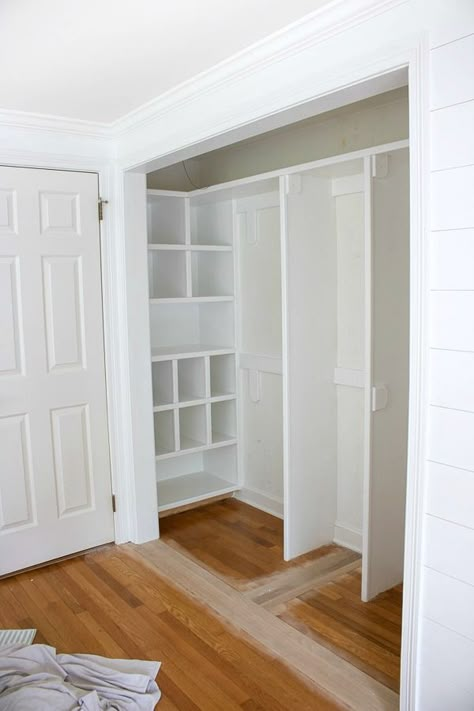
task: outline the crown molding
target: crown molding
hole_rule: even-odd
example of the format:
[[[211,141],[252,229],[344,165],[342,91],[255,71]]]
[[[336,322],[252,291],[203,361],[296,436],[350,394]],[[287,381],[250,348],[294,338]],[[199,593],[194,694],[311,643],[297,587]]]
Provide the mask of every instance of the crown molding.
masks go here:
[[[214,91],[224,84],[233,83],[266,67],[313,46],[409,1],[405,0],[333,0],[326,5],[268,36],[201,73],[194,76],[109,124],[59,116],[0,109],[0,127],[7,127],[73,135],[96,139],[112,139],[140,128],[170,111],[185,105],[197,97]]]
[[[112,137],[111,124],[102,123],[51,115],[19,111],[4,109],[0,109],[0,127],[9,127],[19,129],[43,131],[76,135],[90,138],[105,139]]]
[[[224,84],[235,82],[265,67],[278,62],[373,18],[409,1],[410,0],[331,0],[333,1],[215,65],[203,72],[194,76],[125,115],[110,124],[112,133],[117,136],[139,128],[149,123],[170,111],[185,105],[196,97],[212,92]]]

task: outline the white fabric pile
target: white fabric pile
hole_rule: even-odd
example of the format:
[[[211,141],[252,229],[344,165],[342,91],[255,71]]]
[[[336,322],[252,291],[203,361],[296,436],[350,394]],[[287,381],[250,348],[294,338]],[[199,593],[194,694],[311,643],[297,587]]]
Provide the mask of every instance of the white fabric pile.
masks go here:
[[[161,695],[155,679],[160,667],[160,662],[113,659],[84,654],[56,654],[54,647],[39,645],[16,645],[0,648],[0,711],[102,711],[106,710],[125,711],[153,711]]]

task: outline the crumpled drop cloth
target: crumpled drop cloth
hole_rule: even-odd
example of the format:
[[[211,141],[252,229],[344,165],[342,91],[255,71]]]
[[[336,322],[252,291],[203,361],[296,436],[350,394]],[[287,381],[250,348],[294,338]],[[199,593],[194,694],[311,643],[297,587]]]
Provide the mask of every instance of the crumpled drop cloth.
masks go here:
[[[114,659],[85,654],[56,654],[56,649],[46,645],[12,645],[0,649],[0,711],[102,711],[106,710],[125,711],[152,711],[162,695],[155,681],[160,667],[160,662]]]

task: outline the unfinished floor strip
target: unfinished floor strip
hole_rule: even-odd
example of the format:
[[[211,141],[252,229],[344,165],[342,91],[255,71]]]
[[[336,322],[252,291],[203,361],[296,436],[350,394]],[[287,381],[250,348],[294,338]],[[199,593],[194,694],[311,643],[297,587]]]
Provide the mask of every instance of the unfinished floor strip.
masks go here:
[[[306,637],[276,617],[269,611],[250,600],[221,580],[161,541],[137,546],[127,545],[128,553],[142,562],[146,562],[155,570],[189,595],[222,616],[227,622],[250,637],[255,644],[264,646],[266,650],[304,676],[324,692],[354,711],[388,711],[399,707],[398,695],[311,639]]]
[[[307,564],[299,568],[293,568],[273,575],[259,581],[259,585],[248,590],[243,593],[247,598],[269,609],[275,604],[287,601],[309,590],[331,581],[333,578],[360,566],[360,556],[350,551],[337,551]]]

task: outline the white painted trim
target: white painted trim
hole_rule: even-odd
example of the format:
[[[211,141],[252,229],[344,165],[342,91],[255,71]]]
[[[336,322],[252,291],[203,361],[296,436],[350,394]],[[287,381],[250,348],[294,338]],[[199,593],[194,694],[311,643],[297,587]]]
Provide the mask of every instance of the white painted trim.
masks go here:
[[[116,496],[117,510],[114,516],[115,543],[130,541],[130,504],[128,491],[131,473],[130,462],[131,452],[128,365],[128,332],[126,316],[126,304],[123,286],[125,279],[125,256],[120,235],[120,216],[112,206],[120,202],[115,171],[110,163],[81,156],[71,155],[56,156],[45,153],[1,149],[0,154],[0,164],[34,168],[97,172],[99,179],[99,190],[101,197],[110,201],[100,227],[101,239],[101,263],[103,298],[104,344],[105,354],[107,402],[112,490]]]
[[[280,239],[281,261],[281,298],[282,320],[282,398],[283,432],[283,508],[284,530],[284,542],[283,551],[285,561],[291,560],[292,556],[289,533],[290,523],[290,508],[288,504],[290,487],[289,473],[290,451],[289,425],[290,419],[290,386],[288,362],[289,323],[288,300],[288,211],[286,185],[287,181],[285,176],[280,176],[279,181],[280,205]]]
[[[142,127],[172,110],[183,108],[195,98],[214,91],[224,84],[228,85],[256,72],[270,64],[275,64],[312,46],[325,41],[380,14],[407,2],[407,0],[334,0],[329,3],[217,64],[208,70],[192,77],[152,100],[135,109],[110,125],[114,134],[119,135]]]
[[[254,507],[281,519],[283,518],[283,502],[280,498],[272,496],[253,487],[246,487],[244,486],[234,495],[237,499]]]
[[[362,532],[347,524],[339,521],[336,521],[334,529],[334,537],[333,541],[337,544],[354,551],[358,553],[362,553]]]
[[[370,547],[370,517],[372,512],[371,491],[372,445],[372,393],[373,371],[373,270],[372,196],[372,183],[371,156],[365,156],[364,161],[364,257],[365,261],[364,270],[365,277],[364,290],[364,369],[365,373],[364,408],[363,498],[362,535],[362,574],[361,597],[364,602],[369,599]]]
[[[421,613],[421,589],[423,512],[426,486],[426,438],[428,411],[429,315],[429,270],[430,264],[428,246],[429,223],[428,216],[430,173],[429,175],[429,36],[422,36],[413,51],[409,66],[410,195],[410,294],[409,405],[405,545],[402,633],[400,705],[403,710],[410,711],[417,708],[417,678]]]
[[[70,134],[103,139],[112,138],[111,128],[110,124],[104,123],[44,114],[11,110],[5,109],[0,109],[0,126],[7,126],[15,128],[28,129],[33,129],[36,131],[46,131],[56,133]]]

